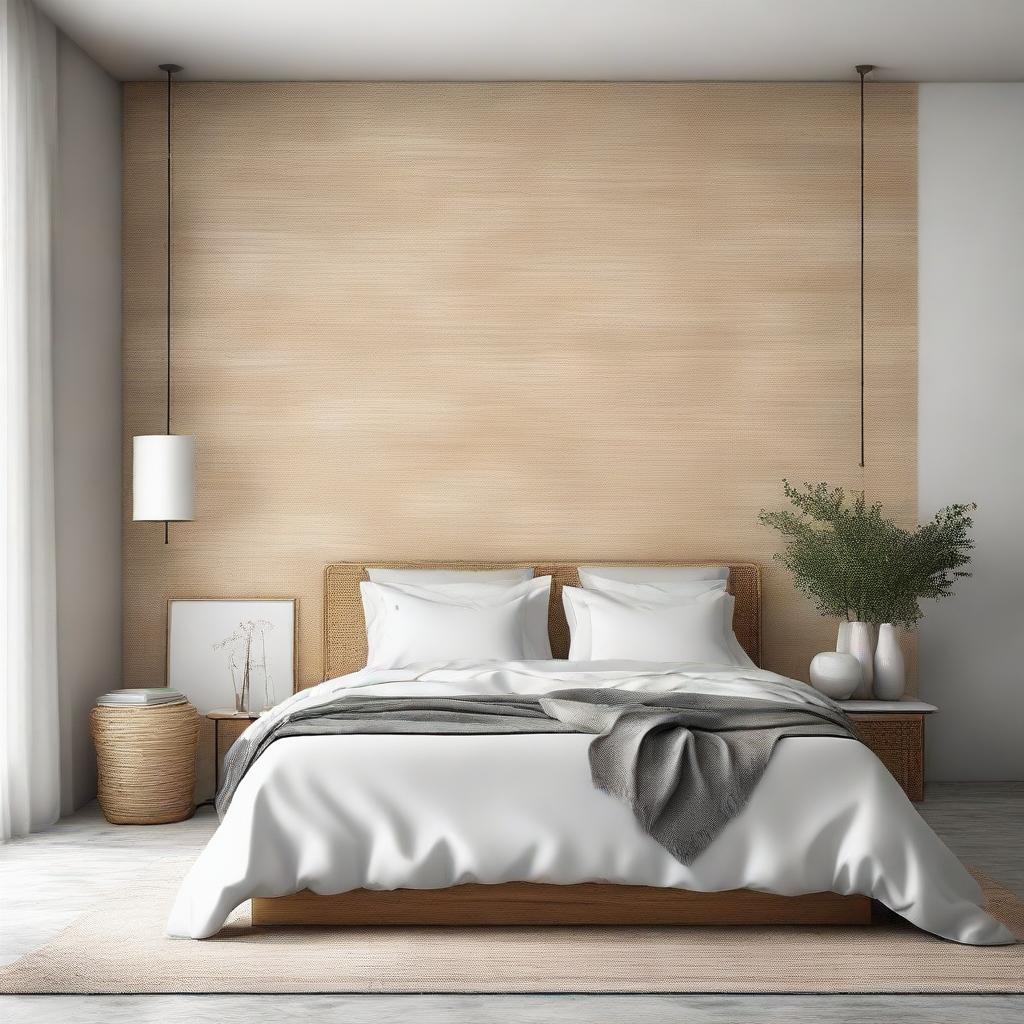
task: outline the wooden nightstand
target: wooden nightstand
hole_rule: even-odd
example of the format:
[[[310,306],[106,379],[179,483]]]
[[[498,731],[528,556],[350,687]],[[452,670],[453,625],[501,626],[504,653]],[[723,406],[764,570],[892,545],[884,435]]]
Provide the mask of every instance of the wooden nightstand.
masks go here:
[[[937,710],[936,706],[914,699],[905,699],[900,701],[852,700],[838,702],[854,723],[863,742],[872,750],[903,788],[912,801],[924,800],[924,718]]]
[[[232,745],[259,715],[252,713],[247,714],[226,710],[215,710],[207,713],[206,717],[213,722],[214,730],[214,795],[219,788],[223,758]]]

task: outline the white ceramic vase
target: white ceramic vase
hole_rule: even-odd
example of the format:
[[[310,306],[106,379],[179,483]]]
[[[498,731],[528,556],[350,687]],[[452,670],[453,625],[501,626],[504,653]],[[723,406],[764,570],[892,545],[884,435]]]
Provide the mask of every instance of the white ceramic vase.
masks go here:
[[[860,683],[862,674],[860,663],[853,655],[843,652],[821,652],[813,658],[810,665],[810,680],[815,689],[834,700],[844,700],[850,697]]]
[[[840,620],[838,628],[836,650],[839,653],[849,653],[850,649],[850,630],[851,622],[848,620]]]
[[[905,662],[896,629],[891,623],[879,625],[878,638],[874,656],[874,675],[873,688],[875,697],[880,700],[895,701],[903,698],[906,683]]]
[[[853,694],[853,699],[862,700],[872,700],[873,690],[874,639],[871,623],[865,622],[849,622],[844,624],[847,628],[845,638],[841,624],[837,645],[845,643],[848,649],[845,653],[853,655],[861,665],[861,679]]]

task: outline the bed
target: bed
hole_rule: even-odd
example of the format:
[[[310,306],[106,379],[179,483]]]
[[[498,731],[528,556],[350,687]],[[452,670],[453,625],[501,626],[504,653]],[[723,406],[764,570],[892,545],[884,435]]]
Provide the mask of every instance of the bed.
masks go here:
[[[693,865],[682,865],[639,828],[629,809],[594,787],[587,771],[588,734],[473,736],[373,735],[287,737],[271,744],[243,778],[219,828],[184,881],[167,927],[170,935],[200,938],[215,934],[234,907],[251,898],[254,924],[366,925],[453,924],[869,924],[875,900],[934,934],[958,941],[983,944],[1013,941],[1006,929],[981,909],[978,885],[921,819],[891,776],[862,744],[820,736],[781,741],[749,803]],[[581,684],[661,692],[737,693],[779,702],[811,704],[822,701],[810,688],[761,670],[761,573],[754,563],[729,563],[728,590],[735,600],[734,631],[752,666],[566,663],[569,635],[559,591],[580,581],[575,563],[530,564],[535,576],[551,576],[548,628],[554,661],[420,666],[405,672],[366,669],[366,631],[359,589],[370,567],[499,569],[527,563],[339,563],[326,567],[324,586],[324,683],[290,699],[297,705],[356,694],[528,694]]]

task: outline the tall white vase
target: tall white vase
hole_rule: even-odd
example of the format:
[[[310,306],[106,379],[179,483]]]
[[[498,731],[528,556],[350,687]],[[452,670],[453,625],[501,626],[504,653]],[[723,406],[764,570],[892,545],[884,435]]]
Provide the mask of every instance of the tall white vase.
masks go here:
[[[839,623],[837,637],[836,651],[839,653],[850,653],[850,633],[851,621],[843,619]]]
[[[872,700],[873,692],[874,638],[871,624],[866,622],[850,622],[849,626],[848,639],[848,653],[852,654],[861,664],[861,682],[852,695],[852,699],[859,700]]]
[[[895,627],[889,623],[879,625],[878,639],[874,657],[874,680],[873,684],[874,694],[879,700],[899,700],[904,696],[906,682],[904,658]]]

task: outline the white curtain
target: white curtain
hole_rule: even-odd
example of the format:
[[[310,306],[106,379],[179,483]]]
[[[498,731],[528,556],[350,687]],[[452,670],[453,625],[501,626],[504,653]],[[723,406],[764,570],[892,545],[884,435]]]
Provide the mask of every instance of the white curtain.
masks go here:
[[[0,343],[0,841],[51,824],[58,818],[60,801],[56,645],[51,338],[51,238],[56,149],[56,31],[28,0],[0,0]]]

